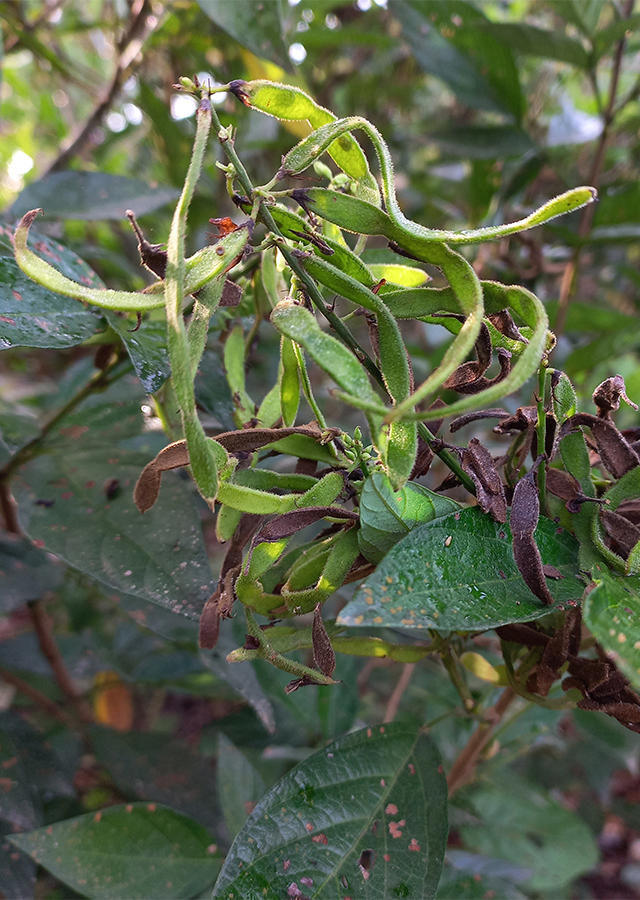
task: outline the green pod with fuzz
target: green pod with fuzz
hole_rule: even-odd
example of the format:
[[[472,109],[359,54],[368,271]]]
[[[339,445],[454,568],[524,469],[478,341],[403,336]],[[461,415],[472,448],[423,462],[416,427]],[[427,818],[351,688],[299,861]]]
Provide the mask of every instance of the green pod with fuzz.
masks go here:
[[[300,378],[297,358],[293,344],[291,340],[283,336],[281,340],[281,348],[280,357],[281,361],[280,384],[280,404],[283,421],[286,428],[295,425],[300,399]]]
[[[326,558],[324,565],[315,584],[311,587],[297,591],[293,590],[288,582],[283,585],[281,595],[291,615],[299,615],[313,611],[318,603],[323,603],[341,587],[359,554],[359,549],[356,528],[349,528],[338,537]]]
[[[281,120],[294,121],[308,121],[312,128],[316,129],[336,121],[336,116],[325,108],[317,104],[310,96],[300,89],[292,86],[264,80],[256,80],[249,82],[233,82],[230,89],[245,105]],[[380,205],[380,196],[376,181],[370,171],[366,157],[356,140],[350,135],[342,135],[339,139],[329,144],[325,149],[340,168],[356,182],[356,192],[371,202]]]
[[[241,510],[234,509],[225,505],[221,505],[218,511],[215,528],[216,538],[220,543],[224,543],[232,538],[243,514]]]

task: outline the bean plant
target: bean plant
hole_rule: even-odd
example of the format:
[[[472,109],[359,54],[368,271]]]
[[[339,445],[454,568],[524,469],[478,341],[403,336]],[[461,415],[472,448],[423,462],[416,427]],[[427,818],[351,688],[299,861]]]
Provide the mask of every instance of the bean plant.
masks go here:
[[[110,331],[97,342],[101,367],[47,426],[52,434],[79,404],[132,370],[126,356],[165,313],[170,382],[153,386],[155,411],[170,442],[154,453],[114,450],[114,479],[100,490],[79,454],[68,480],[29,472],[29,462],[48,450],[41,438],[23,445],[2,470],[5,504],[28,537],[114,590],[135,595],[157,575],[154,566],[129,563],[131,536],[151,518],[149,557],[174,572],[203,565],[179,515],[161,516],[162,495],[182,484],[168,471],[186,469],[226,551],[214,592],[178,596],[158,582],[155,601],[179,618],[199,619],[199,646],[205,655],[234,639],[223,665],[233,668],[260,659],[288,674],[287,693],[328,685],[340,701],[341,682],[335,679],[337,654],[414,663],[440,660],[460,697],[459,713],[476,725],[467,746],[446,775],[428,725],[406,721],[361,729],[339,738],[296,766],[267,792],[234,839],[213,889],[214,898],[436,897],[448,832],[447,795],[468,783],[504,712],[520,698],[550,710],[577,708],[612,717],[632,731],[640,732],[640,654],[635,619],[640,612],[640,442],[636,431],[621,433],[614,421],[621,402],[631,404],[622,376],[612,373],[593,393],[593,411],[580,411],[572,382],[553,363],[554,338],[543,303],[523,286],[479,279],[463,248],[525,231],[594,202],[595,188],[577,186],[515,222],[460,232],[435,230],[406,218],[396,198],[391,153],[375,125],[362,117],[337,118],[297,87],[261,80],[215,86],[185,77],[175,87],[198,101],[192,157],[164,248],[146,239],[131,213],[142,263],[157,279],[140,293],[109,290],[57,264],[56,254],[34,236],[39,209],[24,214],[13,235],[16,264],[29,279],[106,317]],[[173,836],[185,898],[207,888],[218,852],[205,845],[197,824],[168,809],[138,803],[56,824],[56,841],[106,842],[126,839],[128,822],[157,847],[155,827]],[[280,120],[309,123],[310,133],[286,153],[270,181],[256,187],[236,150],[233,128],[221,125],[211,95],[231,91],[242,105]],[[227,159],[217,163],[238,216],[211,220],[216,235],[191,257],[185,257],[188,211],[212,134]],[[234,429],[209,428],[195,386],[214,317],[223,317],[225,372],[234,405]],[[125,503],[119,533],[95,533],[95,548],[80,560],[72,549],[76,532],[93,526],[61,514],[75,479],[94,490],[92,504]],[[88,897],[122,896],[97,865],[88,876],[62,869],[45,828],[12,837],[11,842]],[[244,367],[261,327],[278,336],[280,350],[277,377],[257,401],[248,394]],[[416,377],[406,340],[425,324],[442,328],[450,341],[423,381]],[[503,659],[494,663],[464,648],[468,637],[496,632]],[[145,871],[142,851],[126,883],[141,896],[159,884]],[[469,672],[502,694],[487,708],[466,686]],[[488,421],[486,436],[459,445],[457,431]],[[515,411],[507,399],[524,388],[532,400]],[[368,240],[383,250],[376,264],[362,259]],[[361,424],[348,431],[335,418],[336,407]],[[421,479],[438,470],[441,482],[428,489]],[[511,438],[496,457],[496,434]],[[328,395],[317,387],[328,378],[334,385]],[[375,175],[364,151],[375,153]]]

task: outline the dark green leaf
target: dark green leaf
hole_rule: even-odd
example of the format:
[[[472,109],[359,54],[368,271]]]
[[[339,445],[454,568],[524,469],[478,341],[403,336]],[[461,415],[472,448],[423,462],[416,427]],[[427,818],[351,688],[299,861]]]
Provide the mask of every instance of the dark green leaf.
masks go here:
[[[236,426],[233,416],[235,408],[224,368],[218,354],[213,350],[206,350],[200,362],[194,385],[197,403],[203,410],[216,418],[225,430],[234,430]]]
[[[212,762],[181,741],[159,733],[140,733],[119,734],[108,728],[92,728],[92,746],[98,761],[107,768],[119,790],[127,797],[164,804],[194,819],[214,835],[219,834],[220,810],[215,800],[215,776]]]
[[[200,6],[205,14],[219,27],[258,57],[271,60],[287,70],[292,70],[284,37],[284,13],[282,0],[271,0],[267,3],[256,0],[244,0],[240,3],[235,0],[198,0]]]
[[[222,732],[217,743],[219,749],[217,763],[218,791],[226,825],[232,838],[240,831],[255,806],[264,794],[265,786],[259,774],[249,761]]]
[[[458,504],[446,497],[432,492],[418,484],[409,483],[399,491],[394,491],[389,478],[381,473],[374,473],[371,477],[367,478],[360,497],[360,531],[358,536],[361,553],[371,562],[378,563],[389,550],[403,537],[418,525],[455,511],[459,508]]]
[[[69,445],[62,444],[57,451],[35,458],[22,468],[15,484],[21,525],[29,537],[79,570],[119,591],[129,593],[194,618],[198,617],[204,601],[213,592],[214,586],[202,537],[200,523],[188,486],[174,472],[165,475],[158,503],[143,516],[134,505],[132,495],[133,487],[143,467],[149,460],[148,455],[111,446],[98,446],[86,450],[79,441],[71,453]],[[114,497],[107,496],[105,485],[117,482]],[[49,506],[37,505],[37,500],[43,498],[54,503]]]
[[[553,6],[555,11],[567,21],[577,26],[587,37],[591,37],[597,26],[604,0],[554,0]]]
[[[444,630],[481,631],[516,622],[526,622],[546,616],[553,607],[543,605],[527,588],[514,562],[509,526],[497,524],[476,507],[419,526],[395,545],[342,611],[337,622],[346,626],[433,628]],[[558,527],[550,520],[541,518],[535,536],[544,564],[554,565],[564,577],[559,580],[548,580],[548,585],[558,605],[580,599],[584,586],[579,578],[577,559],[578,545],[571,534]]]
[[[524,131],[512,126],[462,126],[430,131],[429,138],[437,143],[447,153],[471,159],[495,159],[512,156],[520,156],[530,151],[534,146],[531,140]]]
[[[37,599],[49,590],[55,590],[63,579],[63,567],[50,559],[27,539],[20,536],[2,532],[0,536],[0,611],[6,613],[20,606],[28,601]]]
[[[167,345],[167,330],[165,321],[143,321],[138,329],[134,331],[135,323],[130,319],[121,317],[110,311],[105,311],[105,317],[113,329],[120,335],[145,392],[151,394],[158,390],[170,375],[170,366]]]
[[[71,888],[91,900],[120,900],[124,897],[142,900],[151,897],[166,900],[190,897],[213,882],[220,865],[220,859],[207,831],[188,817],[166,807],[138,803],[125,806],[116,806],[70,819],[24,834],[12,836],[11,841]]]
[[[640,581],[637,577],[613,578],[604,572],[595,570],[593,574],[596,586],[587,596],[584,603],[584,622],[605,650],[614,657],[617,665],[630,681],[636,690],[640,689]]]
[[[153,212],[179,196],[179,191],[169,187],[152,187],[141,180],[103,173],[71,170],[52,174],[31,184],[21,192],[8,212],[9,216],[19,218],[28,211],[37,208],[43,209],[46,218],[81,219],[97,220],[108,219],[126,219],[126,209],[131,209],[138,216]]]
[[[0,349],[21,346],[60,349],[77,345],[101,329],[101,318],[96,312],[71,298],[65,297],[35,283],[22,272],[11,257],[0,257]],[[80,261],[74,254],[51,241],[37,241],[36,246],[43,245],[40,252],[47,256],[61,271],[63,255],[68,260]]]
[[[501,42],[509,46],[517,53],[541,57],[567,63],[585,69],[589,67],[589,56],[580,42],[569,37],[560,31],[551,31],[521,22],[483,22],[478,26],[483,31],[489,33]]]
[[[603,56],[611,47],[615,43],[624,38],[627,32],[633,32],[640,24],[640,14],[636,14],[626,18],[617,18],[609,25],[595,34],[593,39],[594,55],[596,60]]]
[[[467,848],[488,856],[510,861],[518,866],[531,871],[531,875],[520,882],[523,887],[536,892],[553,892],[562,897],[561,890],[577,876],[590,870],[598,863],[599,855],[594,839],[587,825],[573,812],[563,807],[546,792],[518,777],[514,777],[501,770],[499,783],[475,788],[465,797],[479,820],[470,825],[468,815],[458,828]]]
[[[505,108],[487,80],[480,73],[471,61],[440,33],[440,31],[422,12],[424,6],[423,2],[411,3],[402,0],[395,0],[392,7],[393,16],[400,21],[402,28],[402,36],[409,46],[417,63],[423,71],[444,81],[464,104],[471,107],[496,112],[505,112]]]
[[[35,416],[18,414],[8,411],[0,411],[0,465],[4,465],[17,451],[40,433],[40,427]]]
[[[264,896],[282,897],[297,896],[295,890],[308,897],[331,900],[348,895],[353,898],[434,897],[441,872],[447,835],[447,788],[438,753],[425,731],[412,725],[395,723],[354,732],[332,743],[290,771],[264,796],[235,840],[214,890],[214,897],[241,900]],[[363,872],[359,865],[362,853],[370,866]]]
[[[258,679],[252,663],[244,663],[240,665],[229,665],[226,661],[227,654],[237,647],[238,641],[230,634],[230,629],[223,628],[214,651],[201,651],[199,655],[202,663],[213,675],[224,680],[251,705],[267,731],[272,733],[276,730],[273,709]],[[125,594],[109,595],[109,599],[121,606],[139,625],[152,631],[171,641],[190,643],[194,648],[197,644],[198,626],[196,622],[174,613],[169,610],[140,598]]]

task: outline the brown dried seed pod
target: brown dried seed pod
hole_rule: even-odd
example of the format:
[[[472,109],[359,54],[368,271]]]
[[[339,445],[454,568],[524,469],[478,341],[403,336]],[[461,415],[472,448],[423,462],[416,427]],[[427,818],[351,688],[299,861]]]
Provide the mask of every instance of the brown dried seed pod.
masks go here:
[[[504,309],[496,313],[488,315],[487,318],[496,329],[498,331],[510,339],[519,341],[526,344],[528,341],[520,332],[515,323],[508,309]]]
[[[512,502],[510,525],[514,536],[522,537],[526,535],[533,535],[539,519],[540,509],[537,487],[535,483],[535,474],[533,469],[517,483],[514,490]]]
[[[220,593],[219,587],[206,602],[200,615],[198,644],[201,649],[214,649],[218,641],[220,628],[220,613],[218,607],[218,600]]]
[[[472,438],[467,449],[462,451],[461,456],[462,468],[473,480],[476,488],[478,503],[483,511],[491,514],[495,521],[505,524],[507,517],[507,503],[503,485],[491,454],[476,438]]]
[[[525,583],[532,593],[548,605],[555,603],[546,583],[540,553],[532,535],[513,536],[513,551],[516,564]]]
[[[319,603],[315,607],[312,631],[312,641],[314,658],[317,668],[326,676],[331,677],[336,667],[336,659],[334,650],[322,619],[321,604]]]
[[[143,234],[136,220],[135,215],[132,210],[127,210],[126,214],[135,233],[138,241],[138,248],[142,265],[154,274],[161,279],[165,279],[167,260],[167,251],[162,249],[162,245],[149,243]]]
[[[606,534],[612,541],[612,549],[626,560],[634,547],[640,540],[640,528],[633,524],[626,518],[618,513],[606,508],[600,508],[600,520]]]
[[[579,426],[585,426],[589,427],[595,440],[602,463],[613,476],[617,479],[640,464],[640,459],[638,455],[611,421],[588,413],[577,413],[565,421],[561,427],[558,437],[558,441],[573,431]]]

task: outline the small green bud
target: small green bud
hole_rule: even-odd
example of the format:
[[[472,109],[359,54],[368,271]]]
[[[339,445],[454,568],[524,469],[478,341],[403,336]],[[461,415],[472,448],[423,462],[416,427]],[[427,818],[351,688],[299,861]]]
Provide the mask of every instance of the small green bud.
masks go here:
[[[324,163],[319,160],[316,160],[313,165],[314,171],[318,176],[326,178],[330,181],[333,179],[333,174],[328,166]]]
[[[362,430],[360,426],[356,426],[353,436],[354,441],[358,442],[359,444],[362,440]]]
[[[185,76],[179,77],[179,84],[181,88],[188,91],[195,92],[196,90],[196,86],[193,81],[193,80]]]

